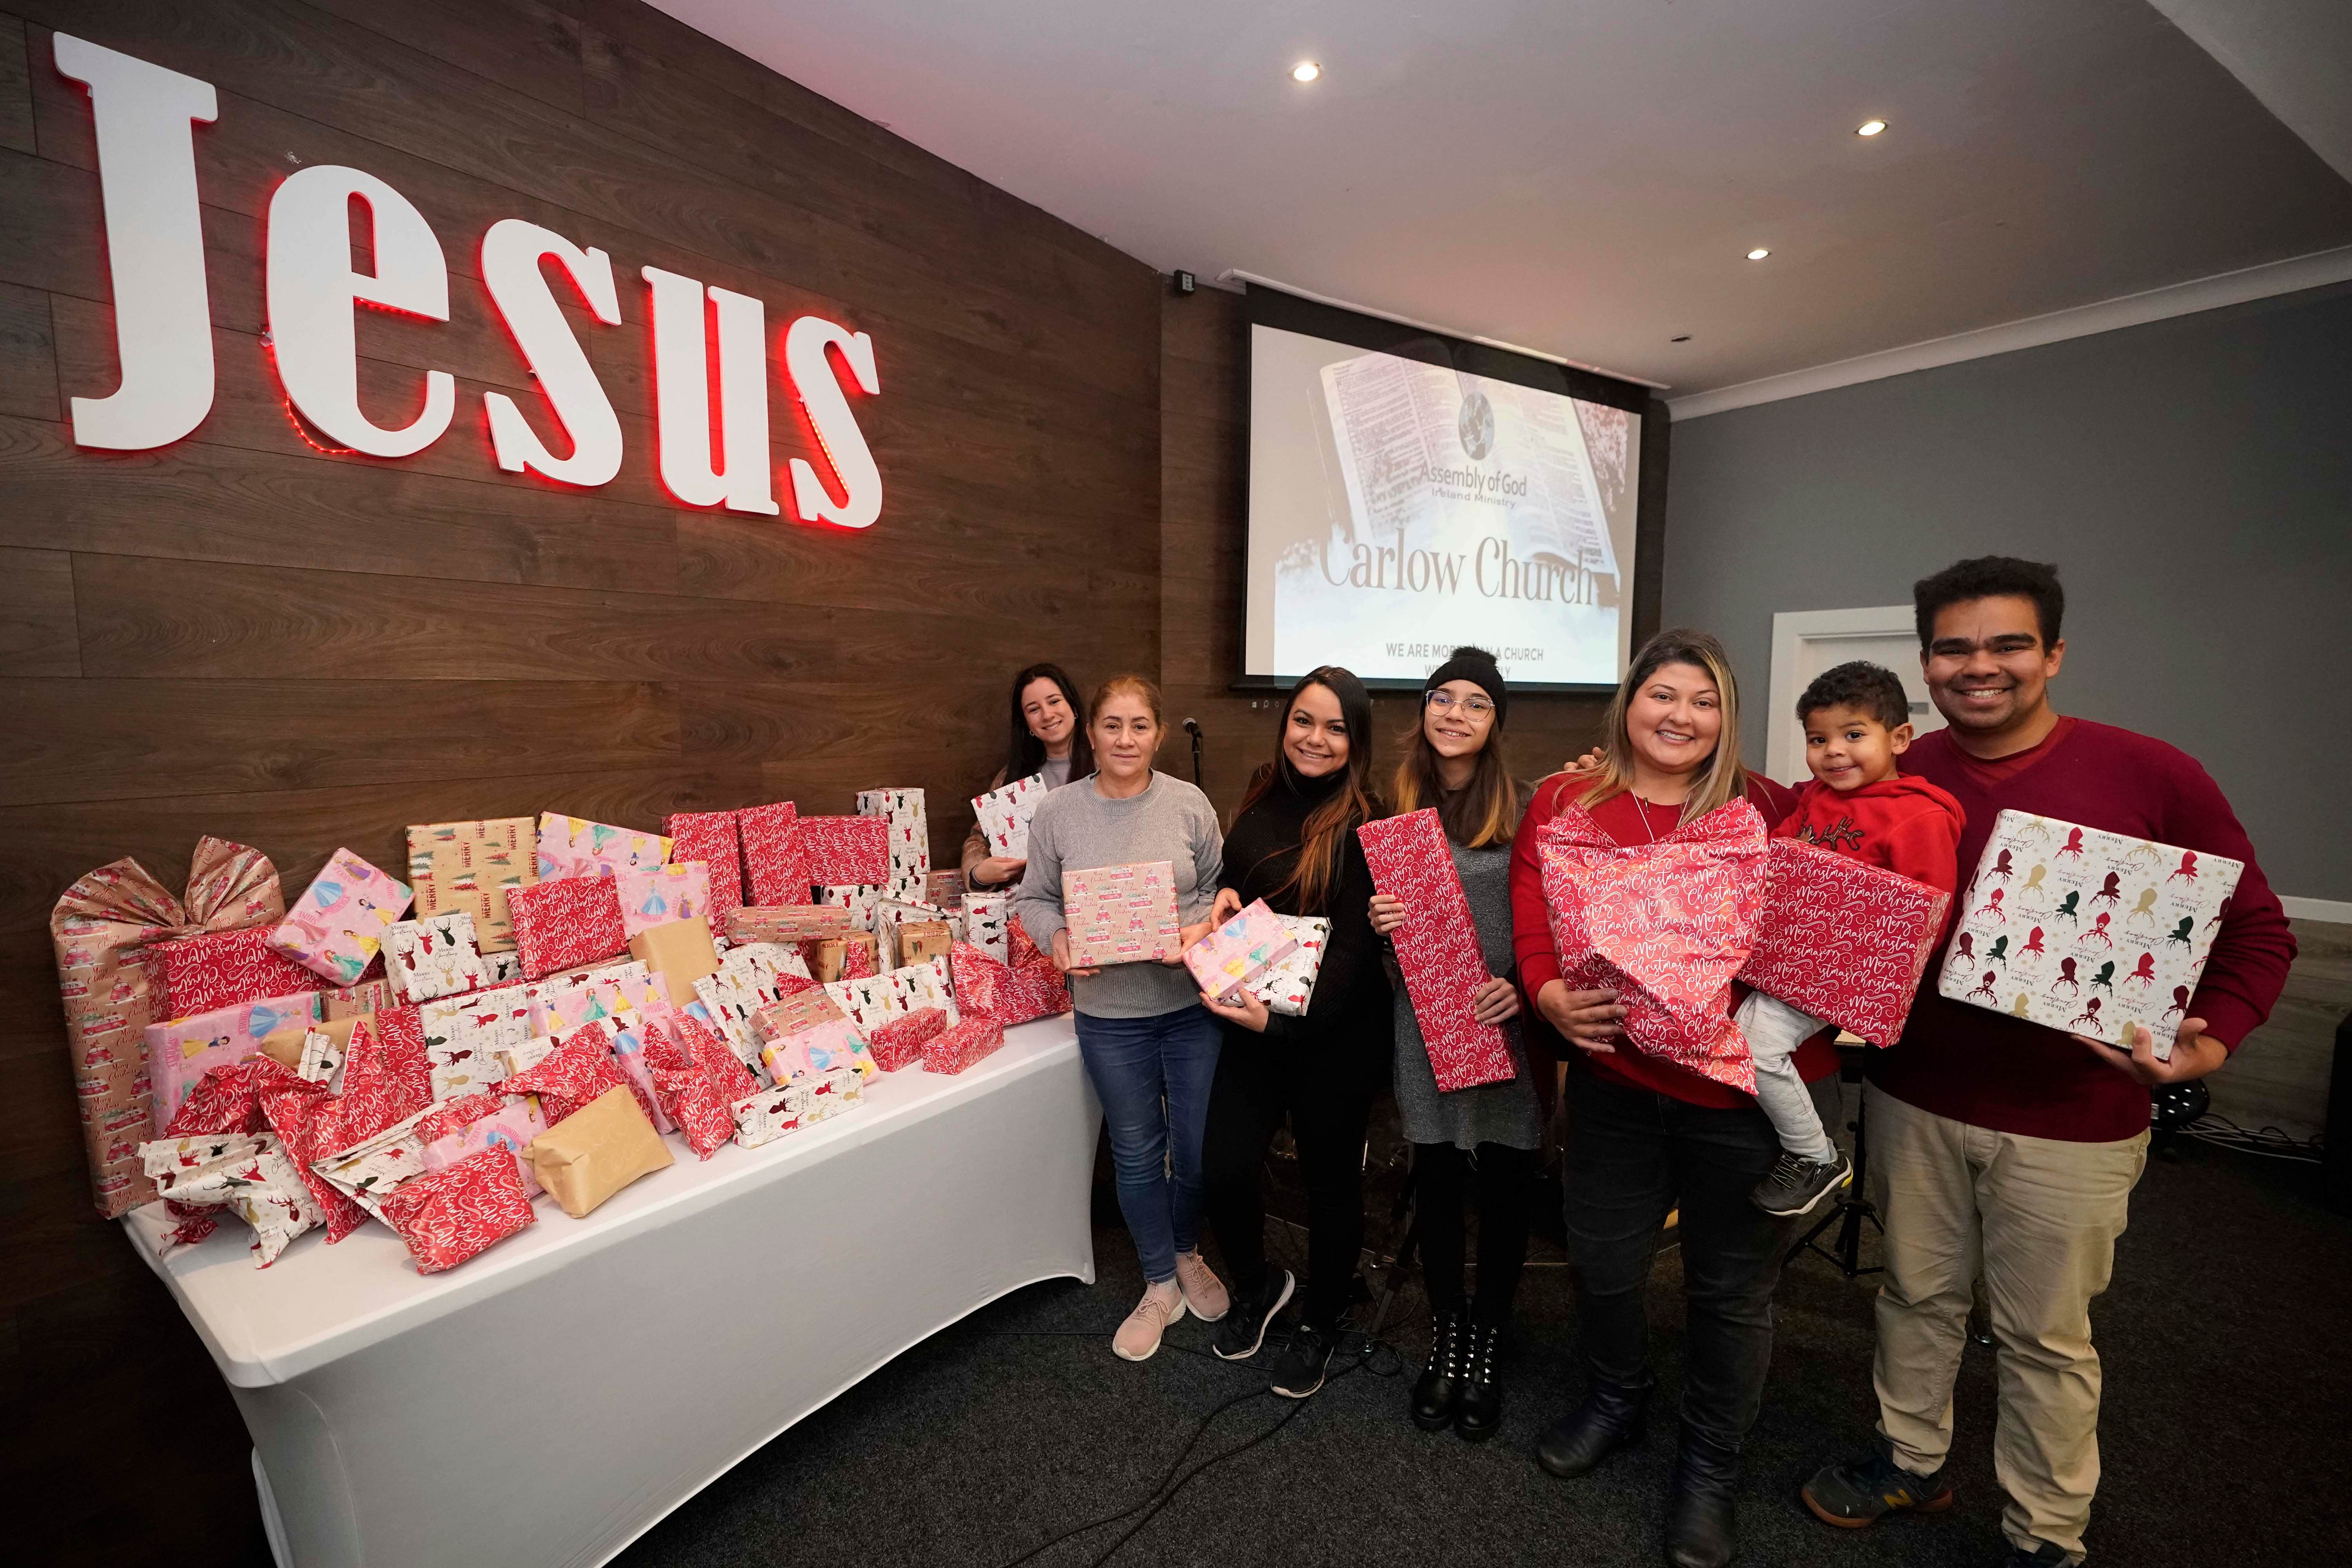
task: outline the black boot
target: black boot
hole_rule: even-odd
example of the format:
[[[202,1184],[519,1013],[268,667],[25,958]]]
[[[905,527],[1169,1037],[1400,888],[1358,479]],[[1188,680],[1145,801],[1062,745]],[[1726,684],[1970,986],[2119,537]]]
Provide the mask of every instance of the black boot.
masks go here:
[[[1736,1551],[1735,1494],[1737,1490],[1738,1450],[1701,1436],[1685,1426],[1671,1480],[1665,1516],[1664,1540],[1666,1561],[1675,1568],[1725,1568]]]
[[[1433,1315],[1430,1359],[1412,1391],[1411,1413],[1414,1425],[1425,1431],[1440,1431],[1454,1421],[1461,1389],[1468,1329],[1463,1311],[1457,1307]]]
[[[1588,1395],[1579,1406],[1545,1433],[1537,1445],[1537,1460],[1549,1473],[1567,1479],[1584,1476],[1617,1447],[1640,1437],[1643,1407],[1653,1385],[1646,1373],[1638,1384],[1622,1385],[1593,1377]]]
[[[1456,1435],[1467,1441],[1479,1442],[1492,1436],[1500,1425],[1502,1399],[1496,1370],[1501,1330],[1499,1325],[1473,1322],[1469,1330],[1461,1391],[1454,1415]]]

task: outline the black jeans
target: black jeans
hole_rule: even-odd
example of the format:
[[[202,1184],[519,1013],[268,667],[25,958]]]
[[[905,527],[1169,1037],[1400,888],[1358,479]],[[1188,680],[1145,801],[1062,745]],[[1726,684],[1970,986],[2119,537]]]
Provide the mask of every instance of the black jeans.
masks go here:
[[[1479,1218],[1476,1296],[1470,1308],[1478,1323],[1499,1327],[1507,1321],[1525,1264],[1538,1161],[1538,1152],[1483,1142],[1475,1152],[1475,1198]],[[1472,1185],[1471,1154],[1454,1144],[1415,1144],[1414,1164],[1418,1229],[1429,1300],[1438,1311],[1463,1305],[1466,1237],[1465,1211]]]
[[[1736,1450],[1757,1416],[1772,1347],[1771,1300],[1780,1264],[1784,1228],[1750,1205],[1749,1193],[1778,1158],[1780,1141],[1760,1109],[1710,1109],[1610,1082],[1580,1063],[1568,1075],[1573,1122],[1565,1185],[1564,1214],[1569,1247],[1580,1276],[1580,1344],[1591,1376],[1619,1384],[1644,1385],[1650,1379],[1643,1295],[1665,1215],[1678,1207],[1686,1316],[1684,1420],[1697,1435]]]
[[[1203,1209],[1218,1240],[1236,1295],[1245,1297],[1263,1289],[1266,1276],[1262,1171],[1269,1139],[1286,1118],[1292,1129],[1308,1212],[1307,1273],[1302,1311],[1307,1324],[1328,1328],[1337,1322],[1347,1305],[1362,1244],[1362,1158],[1372,1093],[1328,1052],[1274,1046],[1254,1034],[1229,1030],[1211,1092],[1202,1157],[1206,1190]]]

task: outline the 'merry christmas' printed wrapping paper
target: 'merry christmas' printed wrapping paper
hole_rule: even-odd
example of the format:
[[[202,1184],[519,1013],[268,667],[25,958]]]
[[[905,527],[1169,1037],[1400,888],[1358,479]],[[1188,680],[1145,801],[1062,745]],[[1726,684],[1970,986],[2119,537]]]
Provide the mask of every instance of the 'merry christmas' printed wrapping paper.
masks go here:
[[[666,830],[672,839],[670,855],[674,862],[700,862],[706,866],[710,921],[714,930],[722,929],[724,917],[745,901],[742,870],[742,851],[737,812],[675,814],[667,818]]]
[[[1004,1026],[994,1019],[973,1016],[932,1037],[923,1049],[921,1061],[924,1071],[944,1074],[959,1074],[999,1049],[1004,1044]]]
[[[883,884],[889,879],[889,822],[880,817],[854,816],[802,816],[797,819],[794,837],[805,879],[800,895],[805,899],[807,885]]]
[[[1440,1091],[1510,1079],[1517,1075],[1503,1029],[1475,1021],[1471,998],[1492,976],[1481,952],[1476,931],[1434,807],[1362,825],[1357,832],[1377,889],[1405,903],[1406,921],[1392,933],[1392,944]]]
[[[1948,894],[1897,874],[1787,837],[1769,842],[1762,906],[1741,982],[1875,1044],[1890,1044],[1898,1037],[1952,901]]]
[[[531,817],[412,825],[407,828],[408,870],[417,917],[429,918],[459,911],[473,916],[477,943],[483,953],[512,952],[513,944],[506,899],[511,889],[536,881],[536,825]]]
[[[157,1009],[164,1017],[183,1016],[302,990],[326,990],[334,983],[268,947],[269,929],[257,927],[242,930],[220,931],[159,942],[151,948],[151,973],[156,981]]]
[[[793,905],[807,901],[812,880],[799,847],[796,808],[793,802],[783,802],[745,808],[736,813],[747,877],[746,902],[765,905]]]
[[[429,1170],[400,1184],[380,1200],[383,1216],[408,1247],[421,1273],[433,1273],[456,1266],[535,1222],[536,1216],[514,1158],[504,1150],[489,1148],[439,1169]]]
[[[270,931],[270,947],[338,985],[354,985],[374,963],[386,928],[402,919],[411,903],[410,889],[344,848],[338,848],[304,893],[289,907],[284,920]]]
[[[561,877],[542,879],[533,886],[512,890],[509,902],[525,979],[535,980],[557,972],[625,952],[628,940],[616,892],[617,884],[611,877]]]

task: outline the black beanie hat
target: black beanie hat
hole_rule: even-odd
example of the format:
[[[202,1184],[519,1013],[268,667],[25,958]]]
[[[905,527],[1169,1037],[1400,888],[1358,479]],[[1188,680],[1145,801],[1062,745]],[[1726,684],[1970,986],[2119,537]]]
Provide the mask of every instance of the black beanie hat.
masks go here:
[[[1474,646],[1456,647],[1450,658],[1425,679],[1423,689],[1424,694],[1454,680],[1467,680],[1480,687],[1494,702],[1496,725],[1499,728],[1507,718],[1509,693],[1493,654]]]

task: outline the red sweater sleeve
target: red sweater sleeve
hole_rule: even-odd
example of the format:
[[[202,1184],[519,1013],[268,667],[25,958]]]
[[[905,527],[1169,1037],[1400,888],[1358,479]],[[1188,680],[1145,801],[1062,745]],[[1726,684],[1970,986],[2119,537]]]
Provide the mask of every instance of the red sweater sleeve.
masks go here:
[[[1921,810],[1883,834],[1887,869],[1949,893],[1958,890],[1958,852],[1963,822],[1947,810],[1938,808]]]
[[[1531,1000],[1550,982],[1560,977],[1559,962],[1552,944],[1549,912],[1543,894],[1540,863],[1537,852],[1538,836],[1542,826],[1558,816],[1570,774],[1554,774],[1538,785],[1514,837],[1509,874],[1514,925],[1514,947],[1522,991]]]
[[[2168,806],[2167,837],[2180,847],[2242,860],[2244,868],[2231,896],[2200,980],[2188,1007],[2188,1016],[2204,1019],[2207,1032],[2234,1053],[2247,1034],[2265,1021],[2282,992],[2298,948],[2285,912],[2255,859],[2252,846],[2219,786],[2200,766],[2184,758],[2186,765],[2174,771],[2174,798]]]

